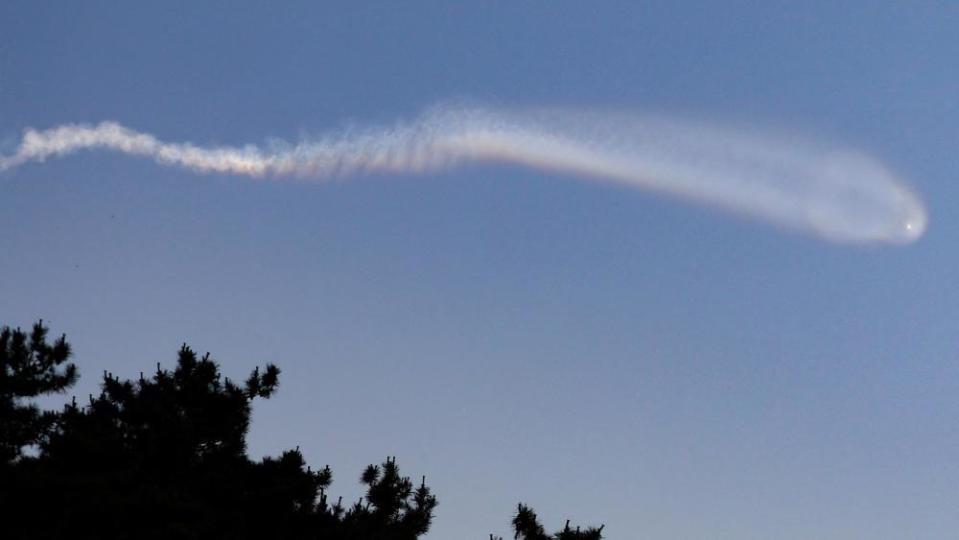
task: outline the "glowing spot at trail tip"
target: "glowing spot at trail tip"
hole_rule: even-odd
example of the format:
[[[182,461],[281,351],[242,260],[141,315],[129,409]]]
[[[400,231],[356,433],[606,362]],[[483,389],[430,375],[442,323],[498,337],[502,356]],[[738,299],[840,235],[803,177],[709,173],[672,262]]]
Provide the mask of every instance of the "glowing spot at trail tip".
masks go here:
[[[89,149],[101,149],[150,158],[163,165],[176,166],[199,172],[264,177],[292,177],[319,180],[365,173],[416,173],[434,171],[473,161],[508,163],[662,193],[738,213],[836,242],[905,244],[921,238],[929,223],[922,200],[886,166],[871,156],[818,144],[652,116],[603,113],[565,109],[529,112],[446,106],[433,108],[417,120],[386,127],[338,132],[295,144],[273,142],[268,146],[204,147],[186,143],[170,143],[110,121],[96,125],[68,124],[45,130],[27,129],[15,153],[0,157],[0,172]]]

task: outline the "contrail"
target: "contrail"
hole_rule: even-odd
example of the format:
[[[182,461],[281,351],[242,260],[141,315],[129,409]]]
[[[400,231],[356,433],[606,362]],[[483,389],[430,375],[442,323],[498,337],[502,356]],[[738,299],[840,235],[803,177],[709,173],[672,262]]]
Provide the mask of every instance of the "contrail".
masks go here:
[[[921,237],[927,227],[927,216],[923,203],[891,170],[869,155],[811,143],[657,117],[563,110],[520,112],[464,107],[442,107],[431,110],[415,121],[366,130],[346,130],[297,144],[279,142],[239,147],[203,147],[188,143],[170,143],[112,122],[64,125],[41,131],[28,128],[14,154],[0,157],[0,172],[88,149],[107,149],[199,172],[265,177],[295,177],[319,180],[361,173],[407,173],[433,171],[468,162],[495,162],[512,163],[674,195],[813,234],[832,241],[851,243],[909,243]]]

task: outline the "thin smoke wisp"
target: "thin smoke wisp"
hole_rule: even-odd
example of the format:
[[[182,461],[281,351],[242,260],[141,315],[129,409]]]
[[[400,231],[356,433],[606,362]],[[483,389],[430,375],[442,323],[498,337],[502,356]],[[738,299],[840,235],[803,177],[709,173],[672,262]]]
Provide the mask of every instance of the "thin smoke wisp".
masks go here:
[[[63,125],[45,130],[27,129],[13,154],[0,157],[0,172],[85,150],[102,149],[152,159],[159,163],[198,172],[264,177],[292,177],[317,180],[367,173],[410,173],[434,171],[470,162],[509,163],[667,194],[739,213],[839,243],[910,243],[924,234],[928,220],[923,203],[894,172],[868,154],[810,143],[660,117],[561,110],[521,112],[468,107],[437,107],[413,121],[385,127],[343,131],[295,144],[281,143],[235,147],[206,147],[187,143],[165,142],[150,134],[136,131],[114,122]]]

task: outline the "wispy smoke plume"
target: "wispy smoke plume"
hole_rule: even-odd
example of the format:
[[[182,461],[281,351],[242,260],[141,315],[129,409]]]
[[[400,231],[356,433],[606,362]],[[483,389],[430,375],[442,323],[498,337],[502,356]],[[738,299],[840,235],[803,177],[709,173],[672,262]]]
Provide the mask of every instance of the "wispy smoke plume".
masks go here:
[[[774,141],[766,137],[660,118],[565,111],[523,113],[447,107],[435,109],[415,121],[386,128],[344,132],[297,144],[209,148],[186,143],[169,143],[112,122],[65,125],[42,131],[27,129],[15,154],[0,158],[0,171],[88,149],[106,149],[154,159],[158,163],[183,167],[193,171],[263,177],[295,177],[317,179],[376,172],[406,173],[435,170],[470,161],[505,162],[572,174],[670,194],[721,207],[838,242],[912,242],[924,233],[928,219],[923,204],[888,168],[867,155],[795,141]]]

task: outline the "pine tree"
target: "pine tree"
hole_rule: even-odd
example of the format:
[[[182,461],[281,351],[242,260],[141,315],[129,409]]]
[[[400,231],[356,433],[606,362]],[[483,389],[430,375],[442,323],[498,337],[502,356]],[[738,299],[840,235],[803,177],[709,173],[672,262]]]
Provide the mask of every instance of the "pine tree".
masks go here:
[[[42,413],[36,405],[24,401],[46,394],[62,392],[74,384],[78,377],[75,365],[67,362],[72,352],[63,335],[51,344],[47,343],[48,329],[39,320],[29,334],[19,328],[13,329],[6,326],[0,329],[0,464],[9,464],[21,457],[26,446],[39,444],[53,423],[55,416],[48,413]]]
[[[529,507],[521,503],[517,507],[517,512],[512,521],[515,540],[601,540],[604,526],[582,529],[580,527],[572,528],[568,519],[564,528],[551,535],[546,533],[535,512]],[[503,540],[495,537],[490,534],[490,540]]]
[[[360,477],[367,494],[349,506],[339,498],[331,504],[328,493],[333,477],[328,465],[316,471],[307,465],[298,447],[274,457],[250,460],[245,443],[254,399],[269,399],[278,390],[280,370],[272,364],[254,370],[242,385],[222,376],[217,362],[182,345],[173,371],[158,366],[153,374],[129,381],[104,371],[100,393],[80,405],[75,398],[58,413],[44,412],[28,400],[48,393],[65,391],[78,379],[75,365],[67,362],[72,352],[63,335],[51,344],[41,320],[30,334],[4,327],[0,332],[0,535],[5,539],[44,539],[235,540],[268,538],[282,540],[415,540],[429,531],[437,501],[423,477],[418,484],[402,475],[394,457],[366,468]],[[532,509],[520,503],[512,523],[516,540],[601,540],[603,527],[584,529],[567,527],[549,536]],[[37,452],[23,452],[31,444]]]
[[[347,539],[414,540],[428,531],[437,500],[423,480],[418,487],[400,473],[394,457],[367,469],[361,479],[367,487],[367,495],[348,509],[340,501],[330,506],[326,495],[333,478],[328,466],[316,472],[306,465],[299,448],[257,461],[249,459],[245,450],[253,399],[272,397],[278,387],[280,370],[272,364],[254,371],[242,385],[221,376],[219,366],[207,355],[200,357],[184,344],[173,371],[158,368],[152,376],[130,381],[104,372],[100,394],[81,406],[74,400],[58,414],[49,416],[50,427],[44,437],[30,436],[29,441],[39,443],[39,454],[11,462],[0,478],[0,529],[6,538],[51,538],[242,539],[262,538],[334,540]],[[60,365],[70,352],[63,338],[51,346],[44,345],[45,332],[39,324],[29,345],[13,330],[4,341],[5,358],[12,358],[10,373],[47,373],[39,382],[17,395],[32,396],[46,389],[61,389],[77,377],[73,366],[52,374],[39,368]],[[18,443],[4,434],[3,445],[13,448]],[[33,365],[26,361],[24,349],[31,351]]]

